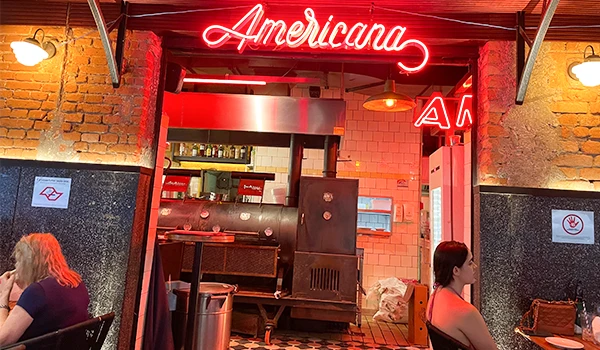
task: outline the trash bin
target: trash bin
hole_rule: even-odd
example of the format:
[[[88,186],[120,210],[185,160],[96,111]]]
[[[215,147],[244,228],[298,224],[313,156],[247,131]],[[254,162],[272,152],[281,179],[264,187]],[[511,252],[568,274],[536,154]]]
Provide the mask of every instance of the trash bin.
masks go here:
[[[227,284],[207,282],[201,282],[196,311],[196,327],[194,336],[195,340],[194,350],[225,350],[229,349],[230,334],[233,303],[233,295],[235,292],[235,287]],[[187,313],[189,297],[189,289],[179,289],[174,291],[177,298],[177,305],[173,317],[173,326],[178,329],[174,337],[175,346],[176,350],[182,349],[185,341],[185,335],[187,323]]]

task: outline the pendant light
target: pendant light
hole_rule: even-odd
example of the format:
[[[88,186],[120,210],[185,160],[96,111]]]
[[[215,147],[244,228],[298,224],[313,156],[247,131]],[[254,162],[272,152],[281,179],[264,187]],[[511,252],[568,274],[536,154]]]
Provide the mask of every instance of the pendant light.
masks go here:
[[[18,62],[26,66],[33,66],[45,59],[53,57],[56,52],[56,48],[54,44],[48,41],[44,42],[45,34],[42,29],[37,29],[32,38],[27,38],[21,41],[16,41],[11,43],[11,47],[15,55]],[[36,40],[36,35],[41,31],[42,33],[42,37],[41,41]]]
[[[595,54],[593,47],[589,44],[584,51],[584,62],[580,63],[575,63],[570,66],[569,72],[571,77],[580,81],[584,86],[593,87],[600,85],[600,56]],[[589,47],[593,53],[586,57],[586,52]]]
[[[399,112],[413,109],[416,105],[412,98],[403,94],[395,92],[395,80],[388,79],[385,83],[384,92],[371,96],[364,101],[363,107],[368,110],[374,111],[393,112]]]

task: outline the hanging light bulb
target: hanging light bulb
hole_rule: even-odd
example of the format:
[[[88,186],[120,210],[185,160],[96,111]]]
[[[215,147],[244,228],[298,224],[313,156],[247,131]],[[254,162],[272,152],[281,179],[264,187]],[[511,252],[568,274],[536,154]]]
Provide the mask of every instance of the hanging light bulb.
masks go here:
[[[415,102],[408,96],[400,93],[395,93],[395,80],[388,79],[385,83],[384,92],[370,97],[363,103],[363,107],[368,110],[390,112],[397,112],[410,110],[416,106]]]
[[[33,66],[41,62],[42,60],[50,58],[54,56],[56,52],[56,47],[50,41],[44,42],[44,33],[42,29],[37,29],[33,36],[33,37],[25,39],[21,41],[16,41],[11,43],[11,47],[18,62],[26,66]],[[39,31],[43,32],[41,41],[36,40],[36,36]]]
[[[588,45],[584,51],[584,62],[580,63],[575,63],[571,65],[569,71],[569,75],[573,78],[573,74],[584,86],[593,87],[600,85],[600,56],[596,55],[592,46]],[[593,53],[586,57],[586,52],[589,47]]]

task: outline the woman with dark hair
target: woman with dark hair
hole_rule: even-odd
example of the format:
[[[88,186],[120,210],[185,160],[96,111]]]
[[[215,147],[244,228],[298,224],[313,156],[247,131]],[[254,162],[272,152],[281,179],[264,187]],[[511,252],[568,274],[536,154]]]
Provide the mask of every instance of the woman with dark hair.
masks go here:
[[[433,266],[435,278],[435,290],[432,295],[429,302],[426,322],[432,345],[434,350],[497,350],[497,346],[492,338],[486,325],[480,313],[474,306],[463,299],[461,293],[465,285],[474,284],[474,270],[476,266],[473,260],[473,256],[464,243],[452,241],[447,241],[439,244],[434,252]]]

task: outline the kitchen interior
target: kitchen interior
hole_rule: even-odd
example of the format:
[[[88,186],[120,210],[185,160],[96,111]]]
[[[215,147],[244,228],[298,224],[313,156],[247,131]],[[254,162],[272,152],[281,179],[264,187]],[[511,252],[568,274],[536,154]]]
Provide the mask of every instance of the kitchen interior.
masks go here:
[[[189,57],[182,53],[175,53],[175,60],[188,77],[240,75],[244,77],[270,77],[274,80],[264,85],[199,84],[186,82],[165,93],[163,111],[170,118],[158,233],[179,229],[203,232],[220,232],[236,236],[233,244],[205,244],[202,256],[202,281],[215,281],[236,285],[239,289],[234,299],[232,331],[262,337],[267,341],[276,328],[344,329],[350,324],[360,325],[362,313],[372,314],[378,305],[366,300],[366,292],[376,279],[377,257],[373,242],[394,242],[394,234],[413,226],[418,230],[411,238],[403,232],[403,239],[411,239],[418,251],[409,261],[415,273],[399,275],[387,265],[386,275],[428,284],[429,256],[429,213],[427,165],[428,156],[444,145],[447,135],[439,130],[416,130],[414,159],[405,172],[412,174],[409,178],[397,180],[391,176],[375,175],[378,170],[366,167],[356,154],[378,152],[372,149],[357,150],[352,144],[351,118],[367,97],[383,92],[385,81],[396,80],[396,90],[413,98],[437,91],[448,94],[468,73],[468,66],[432,66],[422,75],[401,75],[387,64],[365,64],[256,58],[225,58],[217,60],[211,55]],[[195,245],[161,240],[161,252],[166,280],[190,281]],[[418,194],[409,206],[393,191],[364,189],[364,183],[383,180],[399,189],[411,187]],[[168,186],[170,177],[187,178],[181,188]],[[414,128],[408,119],[397,125]],[[401,321],[408,323],[408,312]],[[361,178],[379,176],[384,179]]]

